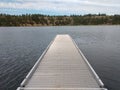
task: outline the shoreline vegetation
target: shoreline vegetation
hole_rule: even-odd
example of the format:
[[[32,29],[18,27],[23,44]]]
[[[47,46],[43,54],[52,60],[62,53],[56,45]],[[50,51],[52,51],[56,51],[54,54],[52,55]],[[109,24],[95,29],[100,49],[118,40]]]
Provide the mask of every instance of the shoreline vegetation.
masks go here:
[[[93,14],[79,15],[75,15],[65,16],[67,15],[61,16],[53,16],[38,14],[31,14],[17,15],[1,14],[0,15],[0,26],[68,26],[73,25],[71,26],[80,25],[120,25],[120,15],[114,15],[98,14]]]

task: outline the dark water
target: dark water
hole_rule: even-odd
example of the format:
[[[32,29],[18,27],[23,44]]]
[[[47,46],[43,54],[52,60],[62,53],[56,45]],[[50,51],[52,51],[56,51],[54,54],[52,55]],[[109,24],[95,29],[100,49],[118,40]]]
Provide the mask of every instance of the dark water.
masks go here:
[[[106,87],[110,90],[120,90],[120,26],[68,26],[64,27],[0,27],[0,90],[16,90],[16,89],[37,60],[50,42],[55,36],[57,34],[70,34],[72,37],[76,42],[93,67],[104,83]]]

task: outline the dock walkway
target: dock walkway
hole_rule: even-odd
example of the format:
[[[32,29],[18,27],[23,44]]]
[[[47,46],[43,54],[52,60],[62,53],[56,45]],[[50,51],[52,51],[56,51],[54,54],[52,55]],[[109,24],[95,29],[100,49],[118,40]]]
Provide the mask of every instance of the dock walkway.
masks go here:
[[[104,88],[104,85],[87,60],[75,43],[69,35],[57,35],[55,39],[53,41],[44,52],[26,77],[21,84],[21,86],[16,90],[108,90]]]

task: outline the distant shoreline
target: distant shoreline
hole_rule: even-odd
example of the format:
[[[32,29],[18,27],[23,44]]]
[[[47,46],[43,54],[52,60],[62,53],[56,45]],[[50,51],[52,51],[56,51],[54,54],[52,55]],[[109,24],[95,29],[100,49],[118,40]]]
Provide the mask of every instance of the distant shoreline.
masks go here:
[[[58,26],[48,26],[50,25],[46,26],[0,26],[1,27],[66,27],[69,26],[67,27],[72,26],[74,27],[75,26],[75,27],[79,26],[77,27],[82,26],[120,26],[120,25],[108,25],[104,24],[106,25],[68,25]]]
[[[35,14],[17,15],[12,15],[4,14],[0,14],[0,26],[12,26],[27,27],[46,26],[83,26],[90,25],[88,26],[95,25],[120,25],[120,15],[113,15],[99,14],[95,14],[79,15],[63,16],[51,16],[47,15]]]
[[[0,26],[0,28],[4,27],[2,28],[7,27],[12,27],[10,28],[15,27],[22,27],[20,28],[24,27],[28,28],[26,27],[72,27],[70,26],[75,27],[80,27],[84,26],[82,27],[87,26],[93,27],[91,26],[95,27],[93,26],[107,26],[105,27],[110,26],[120,26],[120,25],[66,25],[62,26]]]

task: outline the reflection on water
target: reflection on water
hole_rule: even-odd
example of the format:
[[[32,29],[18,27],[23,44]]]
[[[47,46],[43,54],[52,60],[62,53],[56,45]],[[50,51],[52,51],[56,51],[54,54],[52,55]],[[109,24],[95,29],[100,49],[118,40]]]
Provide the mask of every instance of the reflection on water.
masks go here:
[[[93,67],[100,77],[104,83],[106,87],[110,90],[119,90],[120,88],[119,84],[120,84],[120,33],[120,26],[61,26],[59,27],[0,27],[0,90],[15,90],[19,86],[21,82],[32,67],[36,61],[50,42],[55,36],[57,34],[70,34],[72,37],[76,42]]]

